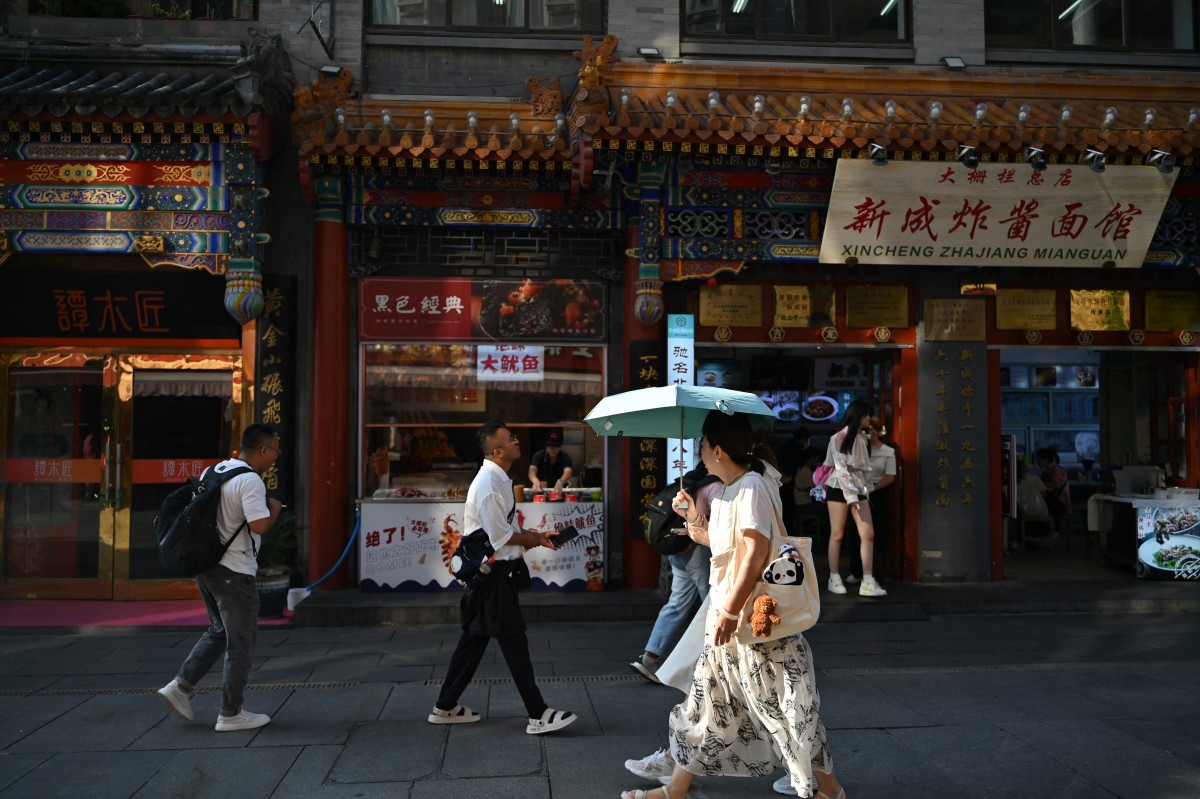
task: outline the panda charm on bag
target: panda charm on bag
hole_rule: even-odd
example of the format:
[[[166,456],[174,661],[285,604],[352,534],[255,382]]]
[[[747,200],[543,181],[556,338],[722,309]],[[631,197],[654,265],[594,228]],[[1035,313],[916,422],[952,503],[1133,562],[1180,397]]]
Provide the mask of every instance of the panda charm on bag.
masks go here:
[[[775,585],[801,585],[804,580],[804,573],[803,564],[798,551],[790,544],[785,542],[780,547],[780,557],[770,562],[764,571],[763,576],[764,582]]]

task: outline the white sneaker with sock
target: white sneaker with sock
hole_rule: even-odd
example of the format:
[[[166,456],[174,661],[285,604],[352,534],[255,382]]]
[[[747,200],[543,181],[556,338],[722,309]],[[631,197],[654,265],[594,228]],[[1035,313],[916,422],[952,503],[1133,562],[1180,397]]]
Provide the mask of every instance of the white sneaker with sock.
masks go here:
[[[879,585],[871,575],[864,575],[863,579],[858,592],[860,596],[877,597],[886,596],[888,592]]]
[[[798,794],[792,783],[788,774],[784,774],[783,776],[775,781],[772,786],[774,792],[778,794],[792,796],[797,796]]]
[[[835,594],[846,594],[847,592],[839,574],[831,574],[827,586],[829,592]]]
[[[637,777],[649,780],[656,780],[665,785],[669,783],[672,775],[675,763],[668,749],[660,749],[651,755],[640,760],[625,760],[625,767]]]
[[[156,692],[167,707],[171,711],[190,721],[194,718],[190,703],[190,694],[180,686],[177,679],[174,679]]]
[[[215,731],[224,732],[257,729],[271,722],[270,715],[249,712],[244,709],[237,714],[232,716],[219,715],[215,727]]]

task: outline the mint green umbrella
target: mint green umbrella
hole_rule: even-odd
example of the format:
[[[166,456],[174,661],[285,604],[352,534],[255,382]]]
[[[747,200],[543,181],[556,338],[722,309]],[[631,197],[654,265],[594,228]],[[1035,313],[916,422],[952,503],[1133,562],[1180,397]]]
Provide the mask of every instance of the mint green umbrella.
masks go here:
[[[703,423],[708,414],[715,410],[731,415],[739,412],[749,414],[753,428],[772,427],[775,418],[772,409],[753,393],[703,386],[678,385],[638,389],[604,397],[584,419],[599,436],[618,436],[693,439],[701,436]],[[682,486],[682,467],[679,479]]]

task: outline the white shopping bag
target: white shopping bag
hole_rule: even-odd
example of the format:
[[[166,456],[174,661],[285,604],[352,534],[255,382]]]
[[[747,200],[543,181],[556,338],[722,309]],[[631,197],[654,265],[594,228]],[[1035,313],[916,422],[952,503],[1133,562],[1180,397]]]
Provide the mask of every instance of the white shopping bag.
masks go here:
[[[694,670],[704,647],[705,635],[705,625],[709,609],[709,600],[707,595],[693,618],[690,624],[670,654],[660,665],[655,675],[662,684],[674,687],[686,694],[690,691]]]

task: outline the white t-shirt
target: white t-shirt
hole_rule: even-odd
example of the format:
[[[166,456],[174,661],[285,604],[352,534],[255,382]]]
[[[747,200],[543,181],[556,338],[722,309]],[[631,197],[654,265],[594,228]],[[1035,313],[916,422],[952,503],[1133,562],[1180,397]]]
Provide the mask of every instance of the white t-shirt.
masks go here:
[[[495,552],[494,557],[496,561],[521,559],[523,553],[523,546],[508,543],[512,535],[520,531],[515,513],[510,522],[508,515],[515,503],[511,480],[503,469],[491,460],[484,459],[479,471],[469,487],[464,510],[463,535],[481,528],[487,532],[491,544]]]
[[[870,481],[872,487],[877,486],[886,475],[897,475],[895,449],[882,443],[878,449],[872,449],[870,453]]]
[[[776,503],[781,503],[777,486],[756,472],[748,472],[744,476],[733,481],[712,497],[708,528],[712,553],[722,553],[734,548],[744,530],[752,529],[769,539],[772,537],[777,511]],[[733,530],[733,507],[736,502],[737,523],[741,530]],[[716,577],[715,569],[711,576]]]
[[[266,501],[266,487],[261,477],[252,471],[235,476],[222,486],[221,503],[218,511],[217,522],[222,542],[228,542],[232,536],[236,536],[219,563],[238,574],[256,575],[258,567],[255,555],[261,540],[260,536],[251,532],[248,526],[242,531],[243,523],[253,522],[271,516]],[[218,473],[223,473],[231,469],[249,465],[240,459],[230,459],[210,467]]]

